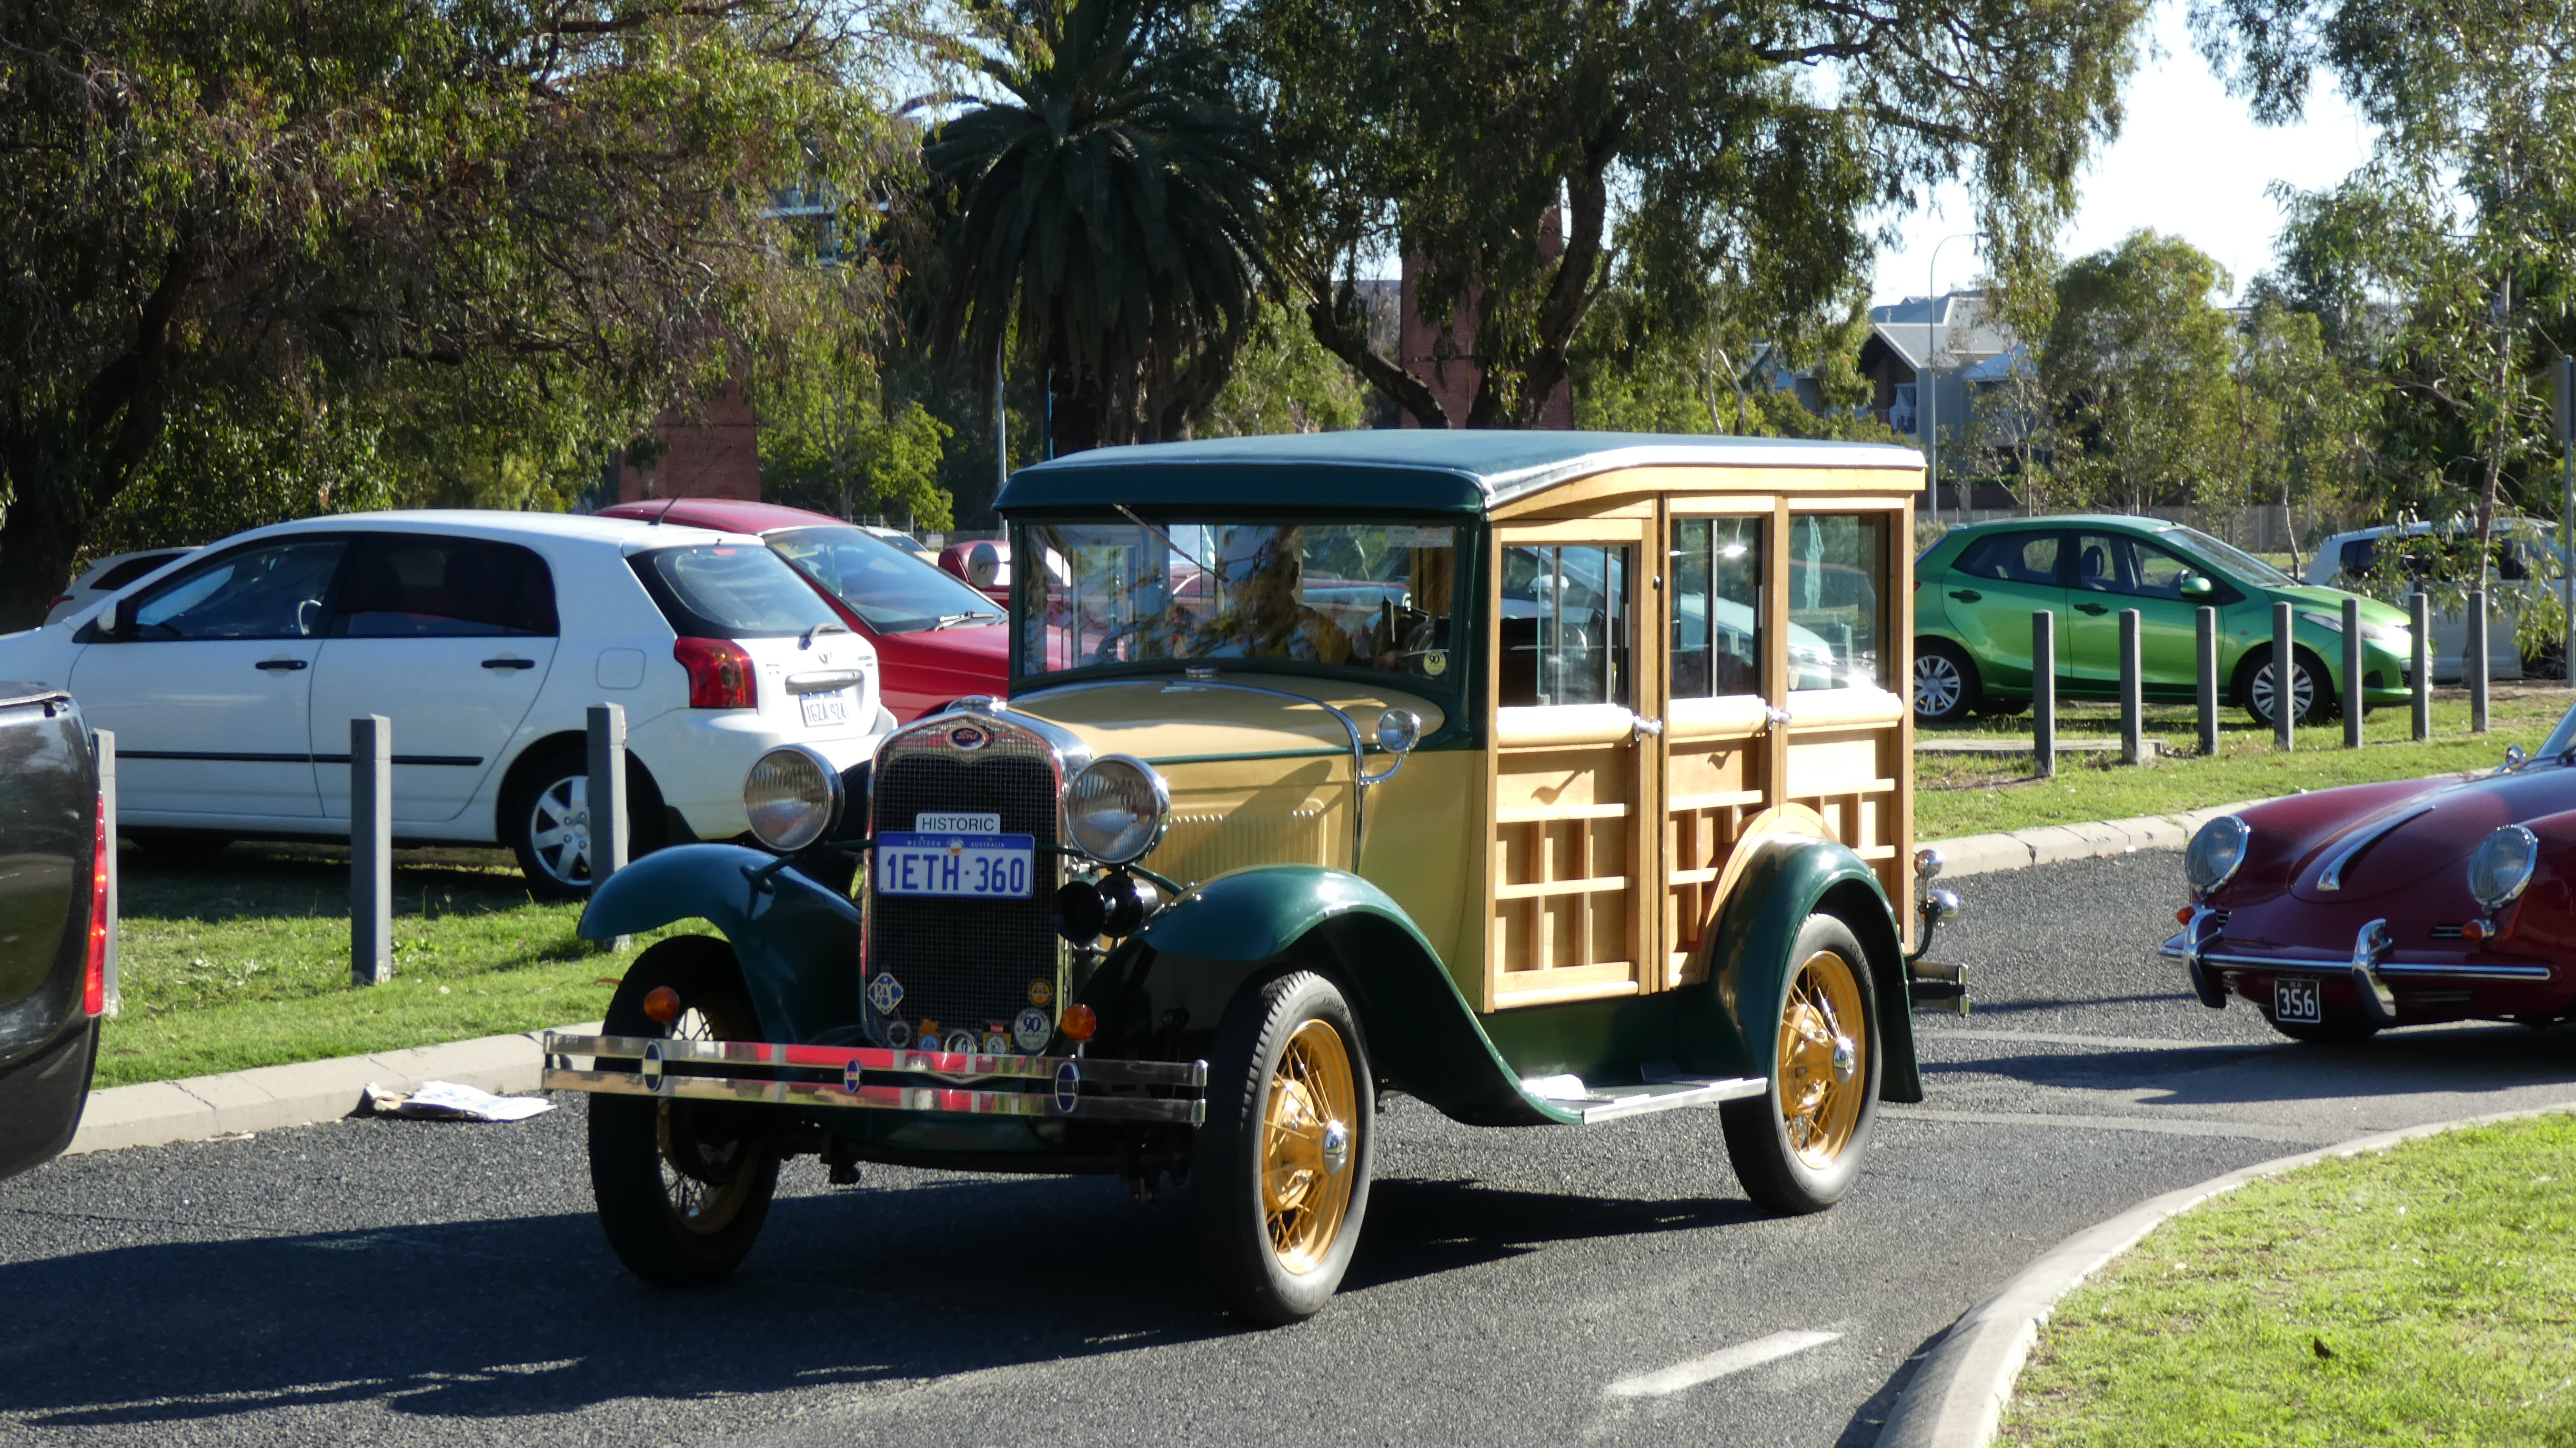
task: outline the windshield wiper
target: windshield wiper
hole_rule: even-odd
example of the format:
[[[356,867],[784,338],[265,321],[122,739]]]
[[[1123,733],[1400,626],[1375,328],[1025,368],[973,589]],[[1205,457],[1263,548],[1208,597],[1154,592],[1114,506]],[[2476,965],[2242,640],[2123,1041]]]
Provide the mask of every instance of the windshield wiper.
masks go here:
[[[934,631],[980,620],[998,620],[1004,617],[1002,613],[995,611],[974,611],[964,613],[941,615],[933,627]]]
[[[851,633],[850,629],[838,622],[824,622],[812,626],[800,636],[799,644],[800,650],[811,648],[814,639],[819,633],[830,632]]]

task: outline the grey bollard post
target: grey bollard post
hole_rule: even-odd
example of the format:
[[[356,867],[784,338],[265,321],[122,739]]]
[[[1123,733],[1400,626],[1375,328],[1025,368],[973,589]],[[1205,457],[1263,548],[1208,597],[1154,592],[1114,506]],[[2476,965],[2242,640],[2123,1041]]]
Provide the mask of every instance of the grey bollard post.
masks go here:
[[[116,735],[110,730],[94,730],[94,742],[100,789],[101,836],[105,845],[107,933],[103,954],[103,1015],[119,1015],[121,1004],[120,956],[121,952],[121,866],[118,851]]]
[[[2035,611],[2032,615],[2032,683],[2034,727],[2034,765],[2039,778],[2054,778],[2056,771],[2056,741],[2054,615],[2049,611]]]
[[[2471,731],[2474,735],[2489,732],[2489,621],[2484,590],[2474,590],[2467,595],[2467,637],[2463,659],[2463,675],[2470,691]]]
[[[587,713],[588,774],[586,810],[588,818],[588,866],[593,891],[628,863],[628,808],[625,765],[627,730],[624,706],[611,703],[590,706]],[[631,937],[620,935],[602,943],[608,951],[624,951],[631,946]]]
[[[2274,728],[2276,749],[2286,751],[2293,749],[2296,708],[2295,679],[2294,609],[2288,602],[2276,602],[2273,607],[2273,646],[2271,660],[2273,683]]]
[[[2347,597],[2342,602],[2342,623],[2344,746],[2350,750],[2363,747],[2366,706],[2362,698],[2363,680],[2363,645],[2359,598]]]
[[[387,716],[369,715],[350,720],[350,757],[351,979],[358,986],[386,983],[392,979],[391,946],[392,875],[391,813],[392,776],[391,721]]]
[[[2429,740],[2431,733],[2431,665],[2429,597],[2417,590],[2409,597],[2411,644],[2412,738],[2417,741]]]
[[[2200,754],[2204,757],[2214,756],[2219,749],[2218,611],[2213,607],[2204,606],[2196,609],[2197,701]]]
[[[2144,760],[2140,610],[2126,609],[2119,614],[2120,696],[2123,764],[2136,765]]]

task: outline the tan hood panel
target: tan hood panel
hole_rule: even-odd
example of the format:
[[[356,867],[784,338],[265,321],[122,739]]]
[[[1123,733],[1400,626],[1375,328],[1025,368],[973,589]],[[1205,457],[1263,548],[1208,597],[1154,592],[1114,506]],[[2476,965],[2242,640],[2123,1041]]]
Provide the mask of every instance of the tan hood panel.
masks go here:
[[[1409,692],[1365,690],[1340,681],[1261,673],[1207,685],[1159,678],[1012,698],[1010,707],[1063,725],[1082,735],[1098,753],[1124,753],[1150,762],[1348,752],[1350,733],[1322,707],[1222,685],[1228,681],[1318,699],[1347,713],[1373,745],[1377,716],[1388,707],[1408,708],[1422,717],[1425,737],[1439,730],[1446,717],[1440,706]]]

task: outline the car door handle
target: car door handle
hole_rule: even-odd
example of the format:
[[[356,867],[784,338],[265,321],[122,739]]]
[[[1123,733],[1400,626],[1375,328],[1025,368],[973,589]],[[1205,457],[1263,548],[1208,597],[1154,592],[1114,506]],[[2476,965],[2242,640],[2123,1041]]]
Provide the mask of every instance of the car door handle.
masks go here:
[[[526,670],[535,667],[535,660],[505,657],[483,660],[480,666],[488,670]]]
[[[1971,603],[1981,601],[1982,595],[1978,591],[1962,589],[1963,590],[1952,590],[1949,596],[1957,600]]]
[[[2075,605],[2078,610],[2089,615],[2100,615],[2109,612],[2107,605],[2091,603],[2080,603]]]
[[[255,667],[261,670],[278,670],[291,671],[302,670],[308,667],[307,662],[301,659],[282,658],[257,661]]]

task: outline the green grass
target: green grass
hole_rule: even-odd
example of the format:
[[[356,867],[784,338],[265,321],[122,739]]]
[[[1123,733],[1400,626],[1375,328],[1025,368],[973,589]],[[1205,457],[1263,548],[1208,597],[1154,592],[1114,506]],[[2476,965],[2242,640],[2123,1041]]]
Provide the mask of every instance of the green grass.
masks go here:
[[[394,981],[358,988],[349,979],[348,869],[345,852],[336,846],[239,845],[202,863],[160,861],[131,847],[122,854],[121,1014],[106,1022],[96,1082],[101,1087],[465,1039],[598,1018],[628,957],[606,955],[576,938],[579,905],[534,903],[506,853],[474,850],[400,851],[395,872]],[[638,944],[704,927],[685,922],[637,939]]]
[[[2341,1159],[2250,1185],[2160,1226],[2100,1277],[2068,1296],[2045,1329],[2016,1390],[2001,1442],[2091,1448],[2239,1448],[2243,1445],[2576,1445],[2576,1200],[2576,1120],[2555,1116],[2436,1136],[2381,1154]]]
[[[2147,736],[2162,740],[2166,754],[2150,767],[2123,767],[2112,754],[2061,754],[2056,780],[2038,779],[2027,755],[1916,755],[1916,834],[1926,840],[2043,825],[2168,813],[2354,783],[2492,768],[2511,744],[2536,749],[2566,710],[2571,698],[2564,686],[2498,686],[2491,696],[2491,733],[2471,736],[2465,692],[2436,691],[2431,741],[2412,743],[2408,710],[2384,708],[2366,717],[2364,749],[2344,750],[2339,718],[2298,732],[2292,752],[2277,752],[2269,730],[2254,725],[2240,709],[2222,714],[2219,753],[2198,756],[2196,712],[2189,706],[2149,705],[2144,720]],[[2120,728],[2116,704],[2060,704],[2060,736],[2116,737]],[[1921,728],[1920,740],[1957,737],[2030,738],[2028,713],[2000,720],[1978,717],[1960,725]]]

